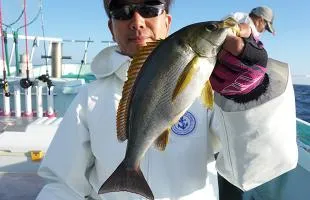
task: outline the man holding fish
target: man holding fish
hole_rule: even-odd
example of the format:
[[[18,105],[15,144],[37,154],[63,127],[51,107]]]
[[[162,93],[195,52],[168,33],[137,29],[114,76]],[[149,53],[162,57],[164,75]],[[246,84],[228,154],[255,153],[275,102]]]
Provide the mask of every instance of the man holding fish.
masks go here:
[[[248,58],[239,62],[241,66],[262,70],[265,74],[255,83],[242,82],[248,90],[238,90],[231,94],[215,90],[214,97],[209,79],[217,62],[217,56],[221,49],[228,46],[232,48],[236,35],[240,30],[236,21],[231,18],[221,21],[204,22],[190,25],[168,36],[172,17],[169,13],[171,0],[104,0],[105,9],[109,17],[109,28],[114,40],[119,45],[105,48],[93,59],[92,68],[98,79],[81,90],[68,109],[43,161],[39,170],[40,175],[52,181],[44,187],[36,200],[63,199],[104,199],[108,200],[125,199],[176,199],[181,200],[218,199],[217,172],[233,184],[243,190],[248,190],[260,185],[294,168],[297,162],[294,95],[288,68],[282,63],[274,60],[270,61],[266,72],[267,53],[260,45],[255,47],[262,60],[256,61],[257,55],[251,59],[242,48],[237,58]],[[219,152],[216,162],[213,155]],[[248,40],[238,40],[245,44]],[[230,64],[230,59],[226,59],[226,64]]]

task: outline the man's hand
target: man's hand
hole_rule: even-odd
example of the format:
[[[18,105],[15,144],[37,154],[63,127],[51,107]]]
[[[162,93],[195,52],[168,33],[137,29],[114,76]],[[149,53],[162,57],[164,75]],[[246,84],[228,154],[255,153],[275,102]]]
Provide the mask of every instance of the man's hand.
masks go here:
[[[223,49],[229,52],[233,55],[235,56],[239,56],[242,52],[244,48],[244,43],[243,38],[235,36],[229,35],[226,39],[223,45]]]
[[[252,31],[249,25],[245,23],[242,23],[237,25],[235,26],[237,27],[233,28],[233,33],[234,31],[235,35],[228,35],[223,45],[223,49],[231,53],[231,54],[235,56],[239,56],[241,54],[243,50],[245,45],[243,37],[244,38],[249,38],[251,35]]]
[[[250,36],[252,32],[252,31],[249,25],[245,23],[240,23],[242,24],[238,24],[240,30],[239,35],[236,36],[240,37],[245,38],[251,37]]]
[[[223,50],[218,55],[218,60],[210,79],[213,90],[220,94],[237,102],[247,102],[257,98],[266,91],[269,81],[265,78],[268,55],[261,42],[254,39],[252,35],[248,38],[244,38],[228,35],[223,45]]]

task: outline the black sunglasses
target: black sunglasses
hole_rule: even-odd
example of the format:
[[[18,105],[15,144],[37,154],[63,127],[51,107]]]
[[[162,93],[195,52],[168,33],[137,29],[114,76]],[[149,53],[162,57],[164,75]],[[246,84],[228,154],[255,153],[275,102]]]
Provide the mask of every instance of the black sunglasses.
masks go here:
[[[142,17],[146,18],[150,18],[155,17],[160,15],[164,12],[165,8],[165,5],[163,4],[152,5],[144,4],[131,4],[129,5],[124,5],[123,7],[116,9],[110,11],[110,14],[111,18],[119,20],[128,20],[132,18],[135,12],[138,12]]]

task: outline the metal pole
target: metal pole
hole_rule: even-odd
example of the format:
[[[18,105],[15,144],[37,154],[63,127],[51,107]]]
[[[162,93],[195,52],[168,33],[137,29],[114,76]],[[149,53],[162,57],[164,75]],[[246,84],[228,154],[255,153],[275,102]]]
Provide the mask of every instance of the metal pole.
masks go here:
[[[10,56],[9,61],[9,65],[7,66],[11,66],[12,64],[12,62],[15,50],[15,43],[13,43]]]
[[[11,75],[10,70],[9,56],[8,53],[8,43],[7,36],[7,32],[4,32],[4,36],[5,50],[6,64],[7,68],[7,72],[8,74],[6,75],[10,76]]]
[[[62,43],[60,42],[53,42],[52,45],[52,77],[59,78],[61,77],[62,73],[61,74],[62,60]]]
[[[20,76],[24,78],[27,78],[27,59],[27,55],[25,54],[21,54],[20,57]],[[31,77],[33,77],[32,64],[29,58],[29,55],[28,58],[28,65],[29,75],[28,73],[29,77],[28,78]]]
[[[20,70],[19,59],[18,44],[18,33],[16,32],[15,31],[13,35],[14,35],[15,51],[15,60],[16,70],[15,75],[18,76],[20,75]]]

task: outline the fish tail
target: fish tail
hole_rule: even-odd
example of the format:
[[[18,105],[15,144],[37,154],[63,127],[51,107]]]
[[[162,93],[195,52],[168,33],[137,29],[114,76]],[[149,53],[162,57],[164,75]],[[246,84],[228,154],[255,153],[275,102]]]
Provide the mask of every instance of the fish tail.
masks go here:
[[[100,188],[98,193],[101,194],[111,192],[125,191],[133,193],[139,194],[147,198],[147,199],[154,200],[154,196],[145,178],[144,177],[140,167],[136,170],[130,170],[126,169],[126,165],[124,161],[123,161],[112,174],[103,184]]]

